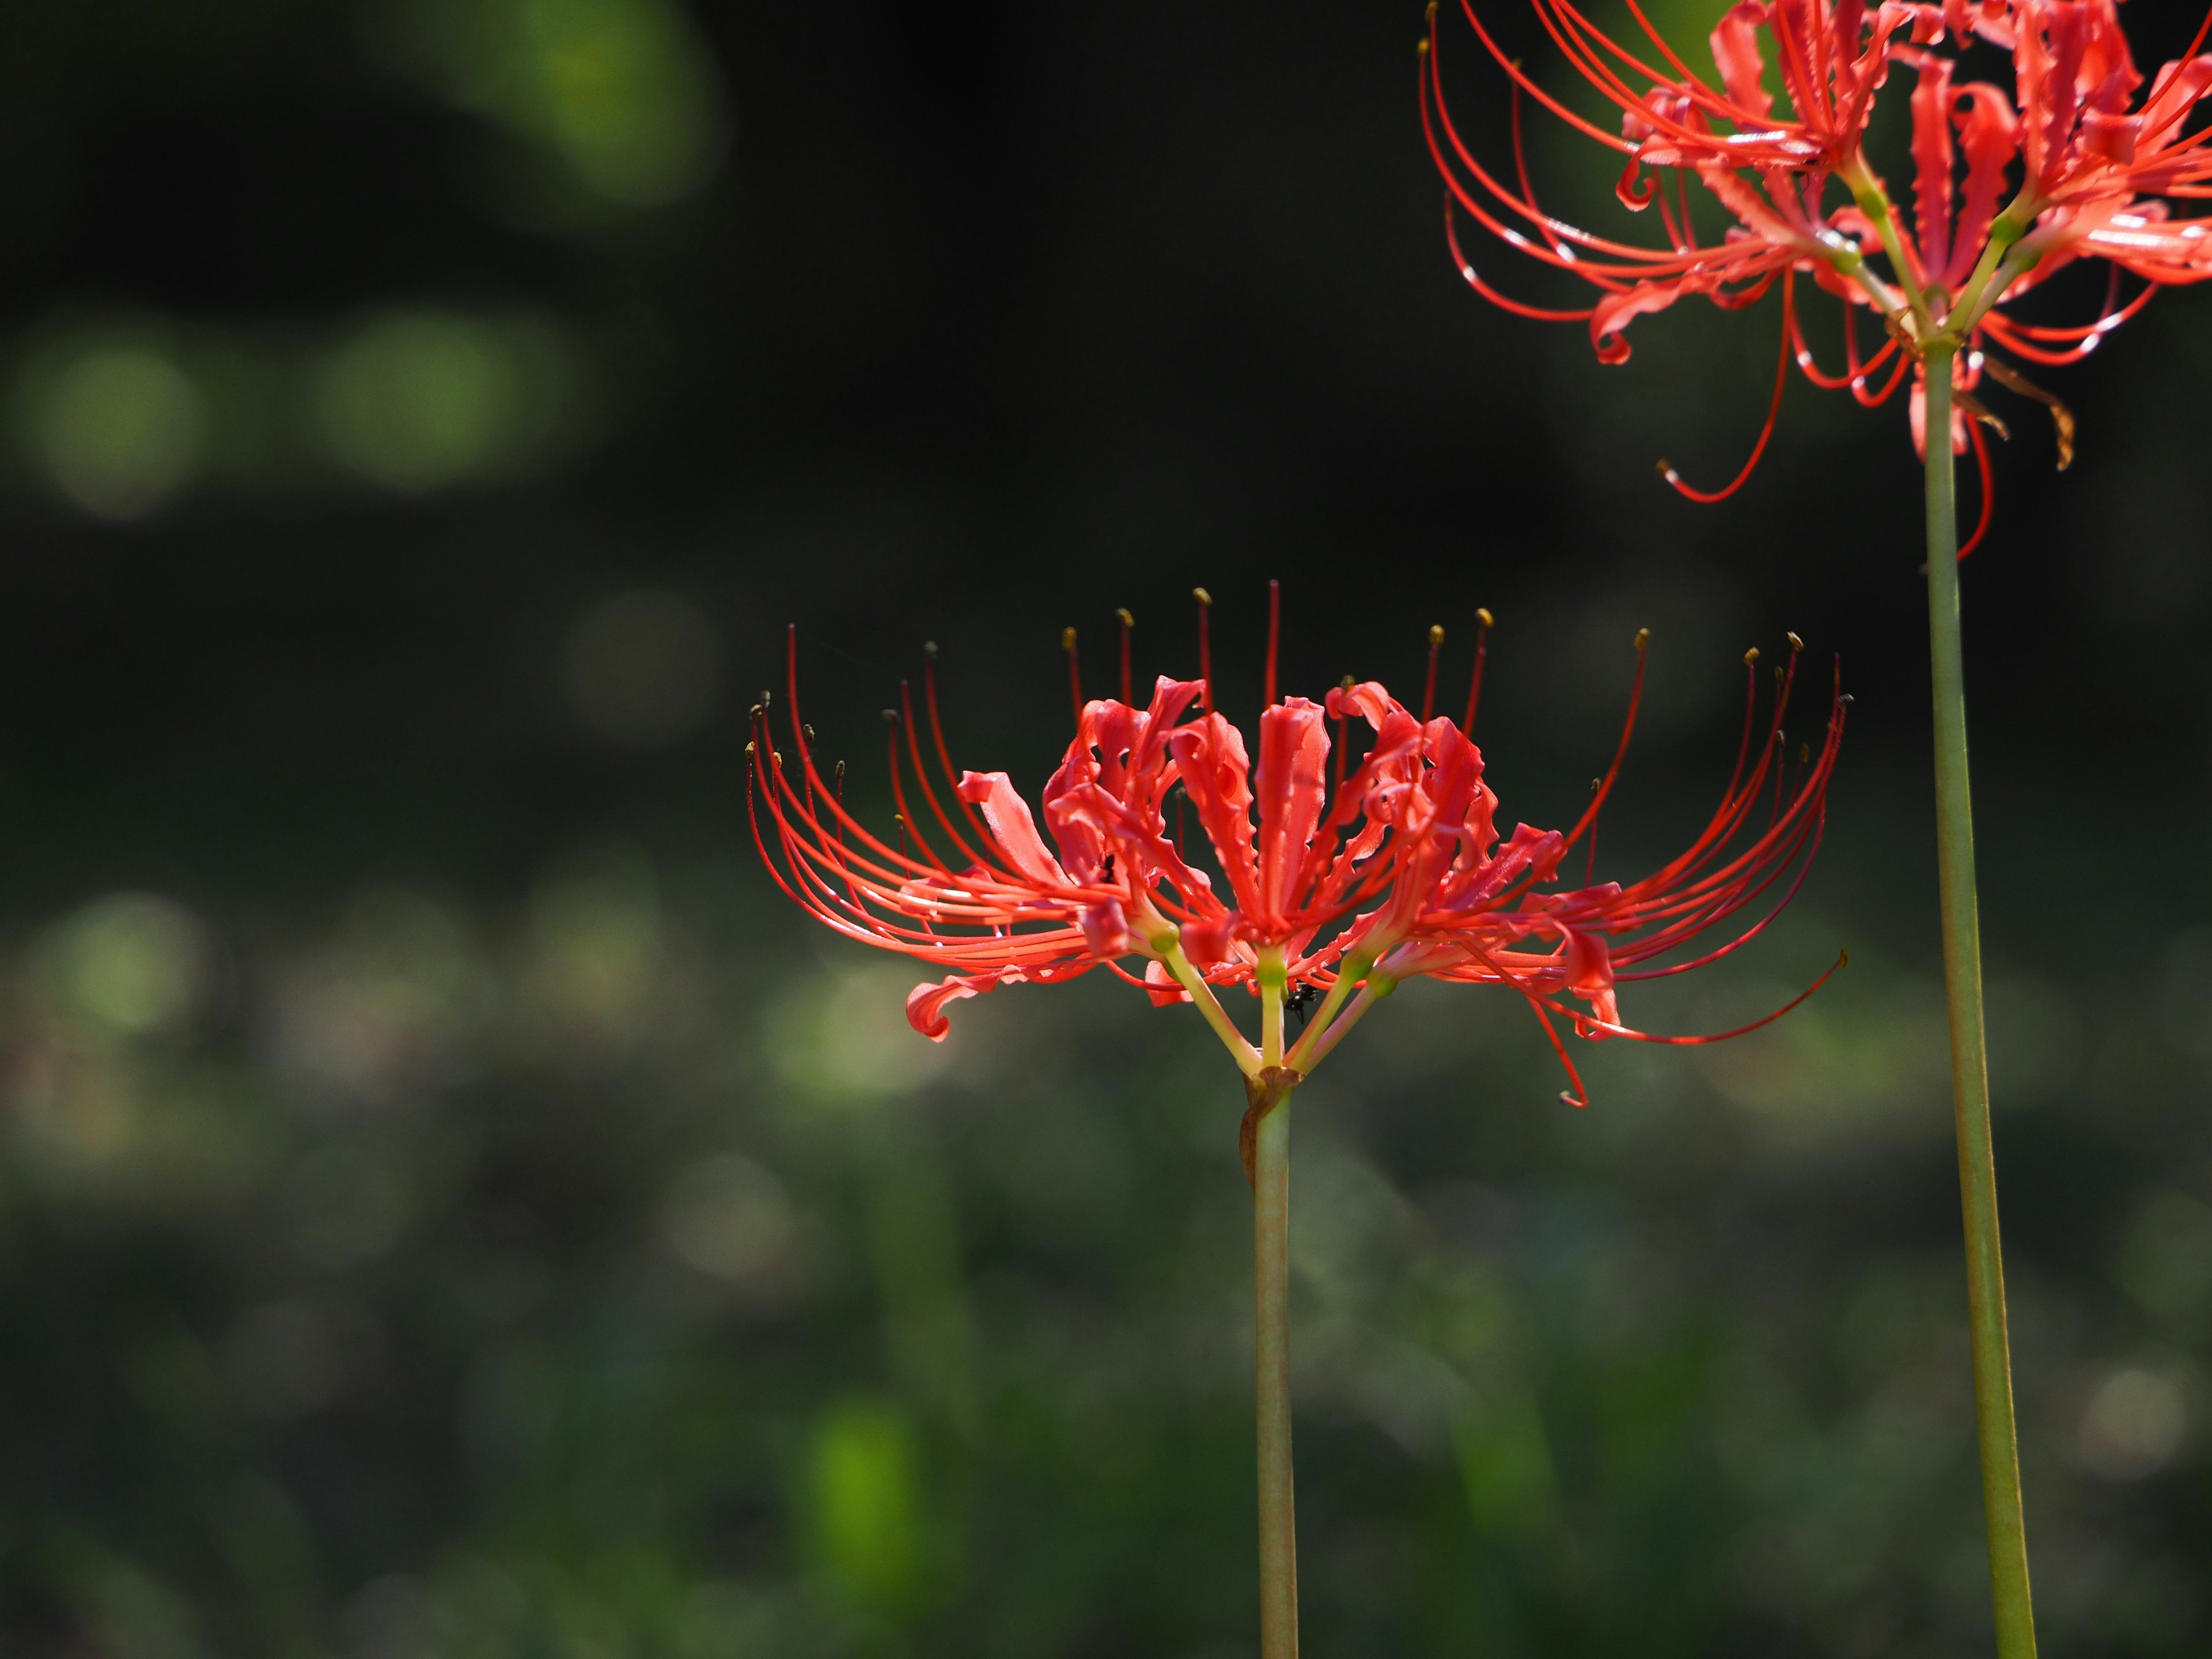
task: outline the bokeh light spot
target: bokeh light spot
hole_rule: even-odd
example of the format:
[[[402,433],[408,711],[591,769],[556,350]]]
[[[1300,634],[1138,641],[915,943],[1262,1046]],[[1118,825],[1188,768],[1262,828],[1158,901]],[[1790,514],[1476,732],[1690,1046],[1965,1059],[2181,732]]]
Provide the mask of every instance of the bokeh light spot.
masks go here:
[[[205,402],[193,381],[172,357],[150,346],[114,343],[90,347],[60,367],[33,396],[32,422],[34,446],[54,483],[79,507],[97,517],[120,521],[141,519],[160,508],[197,473],[204,455],[208,422]]]
[[[516,322],[505,325],[447,312],[410,310],[368,321],[328,355],[316,378],[314,401],[319,430],[332,458],[345,470],[399,493],[419,494],[507,471],[533,455],[558,424],[570,380],[564,347],[549,330]]]
[[[172,1029],[183,1023],[201,992],[211,955],[203,925],[181,906],[152,894],[125,892],[101,898],[61,921],[46,939],[45,955],[53,988],[69,1011],[115,1033],[138,1037]]]
[[[329,946],[296,964],[276,988],[269,1032],[273,1055],[283,1066],[316,1085],[363,1102],[388,1105],[456,1068],[489,1016],[498,991],[494,971],[478,951],[465,918],[434,899],[401,888],[370,890],[350,902]]]
[[[413,53],[451,100],[491,119],[557,161],[576,184],[606,204],[631,210],[660,205],[689,193],[710,176],[723,153],[729,126],[726,94],[710,52],[686,11],[671,0],[442,0],[416,7],[407,18]]]
[[[750,1280],[775,1267],[789,1252],[797,1229],[793,1210],[781,1182],[769,1170],[743,1156],[724,1155],[701,1159],[680,1173],[668,1201],[665,1233],[670,1248],[681,1261],[703,1273],[733,1281]]]
[[[533,1002],[569,1034],[617,1040],[635,1034],[647,1011],[664,963],[664,935],[658,878],[650,860],[628,848],[611,848],[569,856],[548,872],[533,896],[526,981]]]
[[[2186,1193],[2169,1190],[2154,1194],[2140,1209],[2124,1242],[2117,1266],[2118,1284],[2134,1300],[2180,1335],[2194,1338],[2212,1331],[2212,1207]]]
[[[927,964],[899,961],[845,969],[806,984],[775,1012],[766,1032],[779,1068],[787,1079],[824,1099],[866,1100],[917,1090],[945,1073],[963,1044],[963,1022],[953,1021],[952,1035],[943,1043],[932,1042],[915,1031],[904,1015],[905,996],[917,981],[931,978]]]
[[[2094,1473],[2113,1480],[2138,1480],[2166,1468],[2180,1448],[2187,1426],[2186,1407],[2179,1389],[2169,1377],[2150,1370],[2130,1368],[2114,1372],[2094,1392],[2084,1413],[2077,1447],[2082,1463]]]

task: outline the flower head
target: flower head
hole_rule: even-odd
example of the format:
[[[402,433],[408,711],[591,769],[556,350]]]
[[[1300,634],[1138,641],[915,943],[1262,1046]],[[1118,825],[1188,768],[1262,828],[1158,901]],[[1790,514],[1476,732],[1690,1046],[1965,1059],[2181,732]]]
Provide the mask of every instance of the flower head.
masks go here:
[[[765,698],[750,748],[755,837],[780,886],[819,920],[849,938],[917,957],[939,975],[909,994],[908,1019],[924,1036],[945,1037],[947,1005],[1013,983],[1061,981],[1103,966],[1164,1005],[1194,1002],[1250,1078],[1277,1066],[1304,1075],[1395,985],[1413,975],[1505,987],[1528,1001],[1565,1060],[1552,1016],[1585,1036],[1656,1039],[1623,1023],[1620,982],[1672,974],[1725,956],[1759,932],[1801,882],[1820,836],[1844,717],[1840,692],[1832,700],[1820,749],[1802,744],[1793,787],[1783,728],[1797,661],[1778,672],[1766,722],[1757,720],[1755,652],[1738,764],[1711,821],[1682,855],[1629,884],[1593,881],[1596,822],[1620,770],[1642,689],[1644,635],[1620,747],[1579,821],[1565,834],[1522,823],[1504,832],[1482,754],[1469,738],[1480,684],[1481,650],[1462,721],[1431,714],[1441,629],[1432,629],[1428,693],[1419,717],[1377,682],[1346,679],[1322,700],[1276,696],[1272,604],[1267,694],[1253,743],[1212,704],[1210,678],[1159,678],[1142,706],[1129,695],[1125,617],[1122,696],[1085,701],[1074,679],[1077,733],[1033,810],[1005,772],[954,771],[939,719],[933,651],[924,683],[928,740],[944,787],[933,781],[910,695],[887,715],[896,822],[889,835],[871,831],[843,803],[843,764],[824,772],[799,711],[794,645],[781,738]],[[1777,904],[1692,960],[1646,967],[1735,918],[1790,877]],[[1261,1000],[1261,1041],[1249,1041],[1218,999],[1239,986]],[[1563,861],[1588,838],[1583,885],[1561,885]],[[1320,1004],[1287,1048],[1282,1015]]]
[[[1973,447],[1983,470],[1985,526],[1989,462],[1979,424],[2001,428],[1973,397],[1984,374],[2052,408],[2063,466],[2071,457],[2071,415],[1996,354],[2046,365],[2079,361],[2164,285],[2212,277],[2212,222],[2177,210],[2212,192],[2212,147],[2188,122],[2212,86],[2203,27],[2185,53],[2147,77],[2135,65],[2114,0],[1738,0],[1709,36],[1712,72],[1695,71],[1630,0],[1638,37],[1624,43],[1601,33],[1571,0],[1531,0],[1546,32],[1573,68],[1620,111],[1618,133],[1585,118],[1547,92],[1498,46],[1472,0],[1459,0],[1469,25],[1510,84],[1515,173],[1510,182],[1480,161],[1445,106],[1435,4],[1423,49],[1420,105],[1431,154],[1447,184],[1447,239],[1465,281],[1488,299],[1527,316],[1586,322],[1601,360],[1626,362],[1630,322],[1693,294],[1739,310],[1782,286],[1783,334],[1772,405],[1749,464],[1724,490],[1695,491],[1662,463],[1670,483],[1694,499],[1717,500],[1740,488],[1765,450],[1792,358],[1810,380],[1875,405],[1890,398],[1911,371],[1913,436],[1924,443],[1922,374],[1931,347],[1951,357],[1960,398],[1950,441],[1958,453]],[[1632,211],[1657,209],[1663,247],[1602,238],[1549,215],[1536,201],[1520,144],[1520,100],[1524,94],[1625,160],[1616,193]],[[1479,276],[1457,241],[1457,210],[1514,246],[1598,290],[1588,308],[1553,310],[1508,298]],[[2022,322],[2003,308],[2073,262],[2106,260],[2112,282],[2095,320],[2064,328]],[[1911,73],[1911,209],[1901,210],[1864,149],[1877,99],[1899,69]],[[1846,365],[1840,374],[1822,371],[1803,337],[1794,289],[1801,275],[1843,301]],[[1974,48],[2010,56],[2012,88],[1960,76]],[[1856,309],[1874,311],[1888,335],[1876,352],[1862,353]],[[1700,233],[1690,180],[1708,223],[1724,220],[1722,235]],[[2122,272],[2144,284],[2123,303]]]

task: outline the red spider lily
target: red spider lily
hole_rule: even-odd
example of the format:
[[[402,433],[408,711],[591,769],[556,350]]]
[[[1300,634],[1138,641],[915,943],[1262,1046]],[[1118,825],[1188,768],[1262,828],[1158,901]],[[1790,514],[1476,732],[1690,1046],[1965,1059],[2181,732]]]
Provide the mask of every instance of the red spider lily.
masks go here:
[[[788,757],[779,750],[770,708],[756,708],[750,759],[755,839],[783,891],[838,933],[948,969],[909,994],[909,1021],[933,1040],[947,1035],[946,1005],[1012,983],[1069,980],[1102,965],[1165,1004],[1194,1001],[1250,1078],[1279,1063],[1303,1075],[1396,984],[1415,975],[1509,987],[1534,1007],[1581,1094],[1552,1014],[1583,1035],[1674,1042],[1715,1040],[1650,1036],[1621,1023],[1617,984],[1680,972],[1727,955],[1756,935],[1797,890],[1819,842],[1844,722],[1838,691],[1817,756],[1804,744],[1792,788],[1782,729],[1796,665],[1779,672],[1763,737],[1749,701],[1736,768],[1711,820],[1682,854],[1640,882],[1554,889],[1563,858],[1595,828],[1624,757],[1642,687],[1644,636],[1620,747],[1583,816],[1565,835],[1522,824],[1501,837],[1480,751],[1449,718],[1417,717],[1377,683],[1346,681],[1321,702],[1274,696],[1275,629],[1270,626],[1268,702],[1258,718],[1256,768],[1243,732],[1211,705],[1209,680],[1158,679],[1147,705],[1121,699],[1080,699],[1076,737],[1040,797],[1043,827],[1004,772],[954,771],[939,719],[933,654],[924,682],[928,738],[944,787],[933,781],[909,695],[888,716],[896,826],[889,837],[869,830],[842,802],[842,763],[825,775],[799,708],[795,638],[787,684]],[[1693,960],[1644,968],[1759,902],[1790,877],[1773,908]],[[1240,984],[1261,998],[1271,1032],[1257,1048],[1236,1028],[1216,992]],[[1295,1047],[1281,1048],[1281,1012],[1320,1000]],[[1185,806],[1205,842],[1195,860],[1184,836]]]
[[[1572,0],[1531,0],[1542,27],[1574,69],[1620,112],[1618,134],[1585,118],[1541,88],[1496,41],[1472,0],[1460,0],[1474,33],[1510,81],[1515,173],[1510,183],[1479,160],[1445,108],[1434,3],[1423,51],[1421,108],[1431,153],[1447,183],[1446,237],[1465,281],[1487,299],[1527,317],[1587,322],[1601,361],[1626,362],[1629,322],[1693,293],[1740,310],[1781,283],[1784,327],[1771,407],[1748,463],[1725,489],[1697,491],[1662,463],[1669,483],[1694,500],[1722,500],[1748,479],[1772,433],[1791,357],[1812,382],[1874,405],[1887,401],[1911,370],[1913,436],[1924,444],[1920,359],[1931,342],[1958,343],[1954,450],[1978,453],[1987,526],[1989,459],[1978,422],[1996,423],[1972,397],[1984,374],[2051,407],[2059,426],[2061,466],[2071,459],[2071,416],[1992,352],[2049,365],[2079,361],[2162,286],[2212,276],[2212,220],[2179,216],[2172,204],[2212,196],[2212,146],[2187,123],[2212,86],[2212,56],[2196,56],[2207,31],[2148,81],[2136,68],[2112,0],[1740,0],[1710,35],[1715,75],[1699,76],[1658,33],[1637,0],[1626,0],[1641,39],[1626,46],[1601,31]],[[1657,206],[1664,247],[1601,238],[1551,216],[1536,202],[1522,148],[1519,102],[1523,93],[1626,160],[1617,194],[1632,211]],[[1589,308],[1553,310],[1511,300],[1481,278],[1459,246],[1455,208],[1537,261],[1571,273],[1600,291]],[[1898,67],[1911,69],[1914,209],[1908,224],[1863,150],[1876,97]],[[2112,276],[2100,315],[2082,327],[2022,323],[2001,308],[2076,260],[2106,259]],[[1836,374],[1818,367],[1798,322],[1794,281],[1801,273],[1843,301],[1846,367]],[[2014,87],[1956,79],[1960,52],[1978,44],[2011,54]],[[1691,176],[1729,220],[1723,237],[1701,238],[1692,212]],[[1889,337],[1869,356],[1859,346],[1855,306],[1881,316]],[[2146,285],[2121,304],[2122,270]],[[1770,68],[1786,103],[1781,111],[1766,86]]]

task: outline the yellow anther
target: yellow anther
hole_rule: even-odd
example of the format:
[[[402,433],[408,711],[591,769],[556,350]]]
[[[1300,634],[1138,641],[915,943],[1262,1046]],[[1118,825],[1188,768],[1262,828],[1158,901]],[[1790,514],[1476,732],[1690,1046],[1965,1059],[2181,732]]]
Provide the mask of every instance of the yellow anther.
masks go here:
[[[1193,597],[1202,605],[1210,606],[1212,602],[1210,593],[1204,586],[1194,587]]]
[[[1431,648],[1439,647],[1443,642],[1445,635],[1445,629],[1439,624],[1432,624],[1429,630],[1429,641]]]
[[[1133,616],[1127,608],[1117,608],[1115,613],[1123,629],[1133,629]]]
[[[1809,762],[1810,757],[1809,742],[1801,744],[1801,754],[1800,757],[1801,764]]]
[[[1340,690],[1348,695],[1354,688],[1355,683],[1354,677],[1347,673],[1341,678]]]
[[[1063,650],[1071,652],[1075,649],[1077,640],[1077,629],[1071,625],[1064,629],[1061,641]]]
[[[1640,628],[1635,636],[1634,647],[1640,652],[1645,650],[1651,631],[1647,628]]]
[[[1744,656],[1743,660],[1747,666],[1755,665],[1760,655],[1759,649],[1754,647],[1747,650]]]
[[[1793,652],[1801,652],[1804,647],[1804,641],[1792,630],[1785,635]]]
[[[1478,620],[1483,629],[1488,629],[1496,625],[1493,615],[1487,608],[1479,607],[1476,612]]]

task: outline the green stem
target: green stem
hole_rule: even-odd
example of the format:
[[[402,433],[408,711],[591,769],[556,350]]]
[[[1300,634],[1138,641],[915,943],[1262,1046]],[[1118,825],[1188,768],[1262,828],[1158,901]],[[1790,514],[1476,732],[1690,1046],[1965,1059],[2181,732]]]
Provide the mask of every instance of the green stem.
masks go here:
[[[1288,1092],[1264,1112],[1255,1127],[1253,1167],[1255,1200],[1258,1502],[1261,1659],[1297,1659],[1297,1606],[1289,1359],[1289,1126]]]
[[[1230,1052],[1241,1070],[1249,1079],[1261,1069],[1260,1052],[1245,1040],[1201,975],[1181,950],[1170,930],[1169,936],[1155,944],[1162,963],[1191,998],[1194,1006]]]
[[[1885,188],[1859,157],[1854,156],[1852,165],[1840,174],[1863,214],[1872,222],[1890,263],[1893,281],[1901,290],[1923,338],[1933,332],[1933,320],[1927,307],[1925,295],[1914,286],[1911,265],[1906,259]]]
[[[1999,1659],[2033,1659],[2036,1653],[2014,1408],[1990,1113],[1960,631],[1954,458],[1950,441],[1954,343],[1935,343],[1926,352],[1926,501],[1940,884],[1966,1243],[1973,1376]]]

